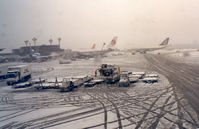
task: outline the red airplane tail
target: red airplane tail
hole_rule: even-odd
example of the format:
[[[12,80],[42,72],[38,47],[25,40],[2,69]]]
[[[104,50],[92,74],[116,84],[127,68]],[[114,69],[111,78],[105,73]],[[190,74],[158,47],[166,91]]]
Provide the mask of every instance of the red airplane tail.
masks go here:
[[[118,37],[116,36],[114,37],[113,38],[109,44],[107,45],[107,49],[113,49],[113,48],[116,44]]]
[[[94,43],[92,47],[91,48],[91,49],[95,49],[96,48],[96,44]]]
[[[113,38],[111,42],[111,45],[114,46],[116,45],[116,42],[118,37],[117,36],[113,37]]]

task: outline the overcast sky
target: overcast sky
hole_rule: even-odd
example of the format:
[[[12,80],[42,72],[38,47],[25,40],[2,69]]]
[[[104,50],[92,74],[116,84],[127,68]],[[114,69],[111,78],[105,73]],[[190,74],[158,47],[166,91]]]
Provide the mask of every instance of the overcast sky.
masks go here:
[[[82,49],[90,48],[96,42],[97,48],[101,48],[103,43],[109,43],[114,36],[118,36],[117,48],[120,48],[157,46],[164,38],[171,37],[171,44],[186,43],[188,44],[195,43],[199,44],[199,0],[0,0],[0,48],[13,48],[25,45],[23,40],[28,40],[32,42],[32,38],[35,37],[38,39],[38,44],[49,44],[48,39],[53,38],[53,44],[57,44],[57,38],[62,37],[61,45],[63,48]]]

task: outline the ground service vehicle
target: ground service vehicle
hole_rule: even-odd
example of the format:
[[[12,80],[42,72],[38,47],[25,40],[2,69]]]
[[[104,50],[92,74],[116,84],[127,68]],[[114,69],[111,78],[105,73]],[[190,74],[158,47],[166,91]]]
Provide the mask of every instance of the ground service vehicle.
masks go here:
[[[121,72],[120,77],[119,86],[121,86],[125,87],[130,86],[129,73],[125,71],[126,72]]]
[[[31,67],[28,65],[21,65],[17,66],[14,66],[8,67],[7,82],[8,85],[12,85],[20,82],[24,82],[28,81],[31,77]]]
[[[67,92],[75,90],[73,89],[76,88],[71,78],[63,78],[62,85],[60,87],[60,92]]]
[[[111,84],[109,83],[114,83],[119,81],[120,80],[119,67],[117,68],[116,66],[112,65],[102,64],[100,68],[98,69],[100,73],[100,78],[104,80],[105,82]]]
[[[143,79],[142,81],[146,83],[157,83],[158,81],[159,76],[156,74],[146,74]]]
[[[158,82],[158,78],[154,77],[147,77],[149,78],[144,78],[142,81],[145,83],[157,83]]]
[[[96,85],[96,83],[92,81],[90,82],[84,83],[84,87],[92,87]]]
[[[138,82],[139,78],[137,75],[134,75],[130,74],[129,77],[130,83],[134,83]]]

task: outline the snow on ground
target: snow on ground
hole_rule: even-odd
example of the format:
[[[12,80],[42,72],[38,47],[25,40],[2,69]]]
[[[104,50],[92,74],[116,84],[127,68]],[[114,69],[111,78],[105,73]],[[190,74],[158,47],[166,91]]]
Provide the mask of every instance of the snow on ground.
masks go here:
[[[173,49],[169,50],[158,50],[150,53],[157,54],[165,54],[169,56],[167,57],[181,62],[184,63],[199,64],[199,53],[198,49]]]
[[[179,60],[178,61],[184,62],[184,63],[199,64],[199,51],[195,51],[189,52],[190,51],[186,52],[181,52],[170,55],[170,56],[175,58]]]
[[[88,88],[81,87],[74,92],[62,93],[56,90],[35,91],[28,89],[21,89],[17,90],[7,86],[2,83],[0,87],[0,98],[1,96],[0,104],[0,128],[51,128],[56,129],[67,128],[71,129],[90,128],[102,129],[103,128],[117,128],[121,126],[125,129],[140,128],[152,128],[156,127],[161,129],[173,127],[177,125],[178,119],[176,99],[175,99],[173,90],[167,79],[163,76],[159,74],[159,82],[154,84],[146,84],[141,81],[128,87],[119,87],[116,85],[99,85],[94,87]],[[73,61],[71,64],[65,64],[61,65],[57,60],[41,63],[31,63],[33,74],[33,78],[38,79],[39,77],[51,80],[55,79],[57,76],[60,80],[64,77],[86,75],[93,75],[95,70],[103,63],[114,64],[121,66],[121,71],[147,71],[148,64],[141,54],[132,55],[123,53],[115,56],[111,56],[101,59],[94,59]]]

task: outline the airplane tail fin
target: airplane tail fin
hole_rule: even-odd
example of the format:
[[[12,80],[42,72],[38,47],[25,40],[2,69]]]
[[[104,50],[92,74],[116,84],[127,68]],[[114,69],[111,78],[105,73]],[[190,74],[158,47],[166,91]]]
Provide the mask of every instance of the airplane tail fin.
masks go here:
[[[92,44],[94,45],[90,48],[92,49],[95,49],[96,48],[96,44]]]
[[[160,45],[160,46],[164,46],[169,44],[168,43],[170,39],[169,37],[165,39]]]
[[[118,37],[117,36],[113,37],[113,38],[110,43],[110,44],[107,45],[108,50],[109,49],[112,49],[116,44]]]
[[[114,46],[116,45],[116,42],[118,37],[117,36],[113,37],[113,39],[111,41],[111,45]]]

